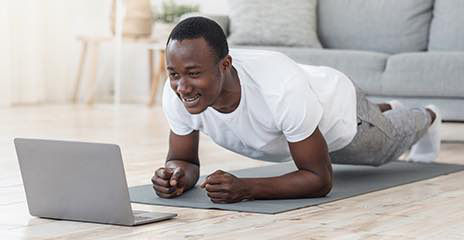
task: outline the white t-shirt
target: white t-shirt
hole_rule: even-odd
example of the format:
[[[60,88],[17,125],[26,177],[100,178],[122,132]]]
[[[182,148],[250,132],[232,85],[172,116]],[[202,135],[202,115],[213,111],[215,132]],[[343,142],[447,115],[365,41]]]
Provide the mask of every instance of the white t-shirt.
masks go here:
[[[174,133],[178,135],[187,135],[196,129],[207,135],[220,146],[242,155],[255,159],[277,162],[287,161],[291,159],[288,142],[297,142],[305,139],[311,135],[318,126],[328,145],[329,151],[333,151],[343,148],[352,140],[357,131],[356,114],[356,96],[355,89],[349,78],[340,72],[331,68],[298,64],[283,54],[276,52],[261,50],[237,49],[231,49],[229,53],[232,58],[232,63],[239,76],[241,88],[241,99],[238,107],[232,113],[221,113],[210,107],[200,114],[191,115],[166,81],[163,97],[163,110]]]

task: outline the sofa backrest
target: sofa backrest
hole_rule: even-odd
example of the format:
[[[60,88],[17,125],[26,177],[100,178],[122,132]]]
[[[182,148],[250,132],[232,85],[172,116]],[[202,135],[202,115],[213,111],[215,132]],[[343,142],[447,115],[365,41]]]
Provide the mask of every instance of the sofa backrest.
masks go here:
[[[318,0],[318,30],[319,38],[323,46],[327,48],[342,49],[350,49],[374,51],[394,54],[395,53],[427,50],[430,23],[432,16],[433,0]]]
[[[433,13],[433,17],[431,25],[428,49],[434,51],[434,50],[455,51],[464,51],[464,0],[435,0],[435,3]]]

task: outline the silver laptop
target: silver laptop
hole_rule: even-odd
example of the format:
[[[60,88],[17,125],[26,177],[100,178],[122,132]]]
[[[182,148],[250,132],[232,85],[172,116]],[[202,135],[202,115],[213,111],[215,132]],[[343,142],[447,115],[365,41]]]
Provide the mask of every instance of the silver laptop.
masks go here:
[[[28,207],[31,215],[46,218],[72,220],[132,226],[165,220],[173,218],[177,214],[136,211],[132,211],[121,154],[119,146],[111,144],[77,142],[16,138],[14,142],[24,185]]]

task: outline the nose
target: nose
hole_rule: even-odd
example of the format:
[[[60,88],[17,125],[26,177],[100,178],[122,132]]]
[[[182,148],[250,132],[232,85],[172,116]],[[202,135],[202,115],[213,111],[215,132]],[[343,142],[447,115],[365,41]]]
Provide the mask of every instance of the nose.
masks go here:
[[[181,94],[183,95],[187,95],[192,92],[192,88],[185,78],[180,78],[177,84],[176,91]]]

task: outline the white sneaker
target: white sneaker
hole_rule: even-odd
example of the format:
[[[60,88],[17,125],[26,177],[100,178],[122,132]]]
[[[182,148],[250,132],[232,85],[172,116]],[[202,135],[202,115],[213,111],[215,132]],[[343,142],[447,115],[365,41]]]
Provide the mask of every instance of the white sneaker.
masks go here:
[[[427,163],[435,161],[437,159],[440,149],[441,136],[440,135],[440,130],[442,122],[442,119],[440,111],[435,105],[429,105],[424,107],[431,110],[435,113],[436,117],[434,121],[431,126],[427,129],[426,133],[412,147],[409,155],[407,160],[418,162],[427,162]]]

